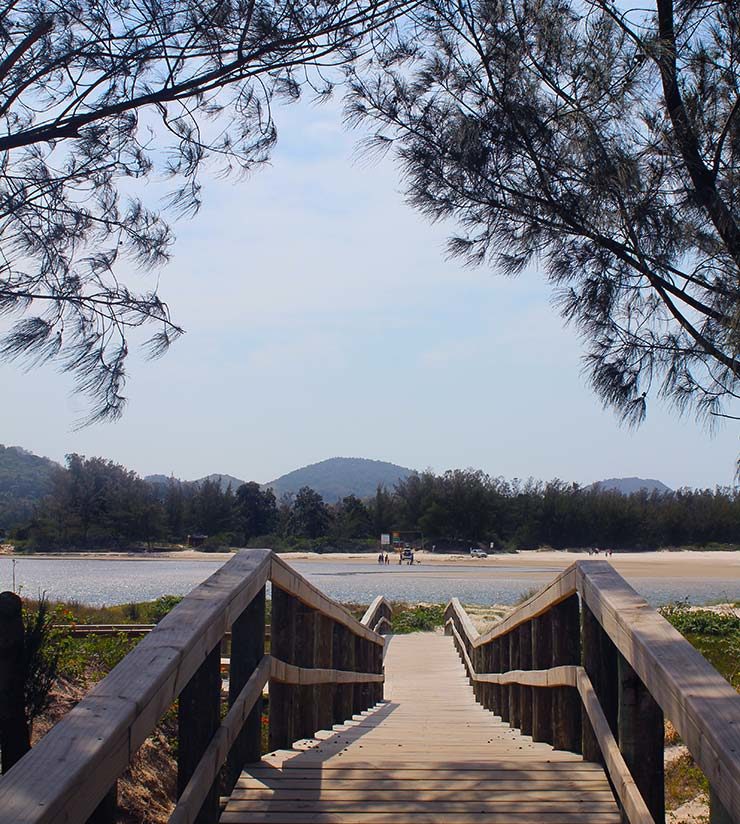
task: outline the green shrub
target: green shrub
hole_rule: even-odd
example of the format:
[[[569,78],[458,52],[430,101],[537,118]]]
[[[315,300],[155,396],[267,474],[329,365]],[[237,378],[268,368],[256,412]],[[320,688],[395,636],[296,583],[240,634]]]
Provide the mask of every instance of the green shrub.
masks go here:
[[[394,606],[392,618],[392,632],[401,634],[424,631],[432,631],[436,628],[444,625],[444,605],[436,604],[435,605],[399,606]]]

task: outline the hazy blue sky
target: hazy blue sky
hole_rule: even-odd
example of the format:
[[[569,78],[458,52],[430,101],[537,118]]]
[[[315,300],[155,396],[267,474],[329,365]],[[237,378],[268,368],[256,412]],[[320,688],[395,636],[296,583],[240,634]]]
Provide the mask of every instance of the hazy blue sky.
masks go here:
[[[71,379],[47,367],[25,372],[14,366],[0,365],[0,441],[60,460],[69,452],[107,456],[144,474],[159,472],[192,479],[216,471],[264,482],[301,465],[338,455],[379,458],[415,468],[479,467],[494,475],[566,479],[586,483],[611,476],[657,477],[672,486],[730,484],[738,448],[738,424],[727,424],[713,437],[691,419],[681,420],[653,400],[646,425],[635,431],[620,426],[612,411],[604,411],[581,374],[582,347],[551,307],[543,276],[533,273],[511,281],[484,269],[468,270],[444,258],[445,227],[431,227],[404,204],[397,172],[389,160],[370,167],[353,163],[358,135],[342,129],[337,106],[319,107],[303,104],[277,111],[280,138],[271,166],[240,182],[207,181],[204,207],[196,219],[176,224],[178,239],[172,264],[160,273],[161,293],[188,334],[160,361],[132,363],[125,419],[73,432],[74,423],[86,409],[82,400],[71,395]],[[144,286],[147,278],[135,273],[131,284]]]

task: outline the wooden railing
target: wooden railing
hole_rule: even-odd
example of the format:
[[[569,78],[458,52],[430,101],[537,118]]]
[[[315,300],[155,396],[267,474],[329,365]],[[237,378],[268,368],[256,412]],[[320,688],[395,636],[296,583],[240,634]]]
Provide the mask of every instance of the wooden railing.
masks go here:
[[[484,635],[479,635],[457,598],[446,606],[446,632],[454,637],[478,701],[535,740],[582,754],[585,760],[604,763],[626,819],[632,824],[664,821],[664,715],[671,721],[710,783],[711,824],[740,823],[740,697],[706,660],[604,561],[578,561]]]
[[[384,638],[372,629],[390,618],[390,608],[383,599],[377,599],[360,622],[340,605],[325,596],[269,550],[243,550],[183,599],[74,709],[0,779],[0,823],[7,824],[62,822],[106,824],[115,820],[116,782],[148,735],[176,700],[178,705],[178,800],[170,821],[179,824],[209,824],[218,820],[220,792],[230,793],[244,764],[261,759],[262,691],[269,679],[269,747],[284,747],[370,707],[382,698]],[[227,711],[222,720],[221,643],[229,631],[232,637]],[[272,582],[271,653],[265,654],[265,587]]]

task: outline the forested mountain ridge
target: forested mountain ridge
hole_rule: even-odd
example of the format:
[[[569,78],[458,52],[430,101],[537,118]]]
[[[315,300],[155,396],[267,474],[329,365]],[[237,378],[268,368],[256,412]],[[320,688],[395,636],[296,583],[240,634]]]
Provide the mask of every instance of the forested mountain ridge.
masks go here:
[[[628,477],[626,478],[611,478],[596,482],[591,486],[600,491],[615,491],[627,495],[637,494],[644,490],[649,494],[655,492],[659,494],[671,493],[672,489],[660,481],[655,479],[646,479],[635,477]]]
[[[283,495],[294,495],[303,487],[307,486],[318,492],[328,503],[333,503],[349,495],[354,495],[360,498],[367,498],[374,495],[379,485],[391,489],[400,481],[404,480],[414,473],[414,470],[384,461],[349,457],[334,457],[295,470],[265,484],[266,489],[271,487],[278,499]]]
[[[230,485],[232,492],[245,483],[245,481],[229,474],[213,473],[193,481],[186,481],[161,474],[146,475],[143,480],[155,487],[166,487],[172,479],[179,483],[193,485],[202,484],[206,482],[217,482],[224,493]]]
[[[0,529],[7,529],[15,523],[30,515],[36,502],[50,492],[53,472],[62,468],[50,459],[38,456],[19,447],[0,445]]]
[[[304,484],[293,496],[276,497],[272,489],[251,480],[235,489],[221,476],[187,484],[172,478],[156,484],[146,482],[131,470],[103,458],[69,454],[64,469],[48,461],[42,465],[50,472],[48,494],[27,504],[28,508],[7,528],[9,540],[21,549],[91,549],[139,547],[161,542],[183,544],[196,535],[205,549],[266,545],[278,549],[337,550],[376,549],[380,534],[396,530],[421,535],[441,552],[479,544],[507,550],[598,546],[633,550],[681,546],[736,546],[740,528],[740,488],[623,494],[564,482],[494,478],[477,469],[449,470],[439,475],[431,471],[411,472],[391,485],[376,485],[375,493],[363,499],[350,493],[338,501],[325,501],[319,492]],[[8,459],[42,467],[21,450],[9,451]]]

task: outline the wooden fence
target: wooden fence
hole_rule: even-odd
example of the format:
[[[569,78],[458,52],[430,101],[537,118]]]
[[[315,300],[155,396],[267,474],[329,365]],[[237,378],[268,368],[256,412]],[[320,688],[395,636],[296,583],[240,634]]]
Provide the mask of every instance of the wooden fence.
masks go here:
[[[710,783],[711,824],[740,823],[740,697],[704,658],[604,561],[578,561],[486,634],[480,636],[456,598],[446,606],[446,633],[453,635],[478,701],[525,734],[558,748],[582,753],[585,760],[604,763],[626,819],[631,824],[647,824],[664,821],[664,715],[671,721]]]
[[[0,823],[85,822],[107,824],[115,820],[116,783],[147,736],[177,699],[178,707],[178,801],[170,821],[179,824],[210,824],[218,820],[220,791],[230,792],[244,764],[261,759],[262,691],[269,679],[269,740],[272,748],[290,745],[295,740],[365,710],[383,697],[383,630],[390,617],[390,606],[378,598],[360,622],[340,605],[325,596],[269,550],[243,550],[183,599],[76,707],[0,780]],[[222,717],[221,643],[231,632],[231,649],[228,704]],[[265,586],[272,582],[271,653],[265,654]]]

